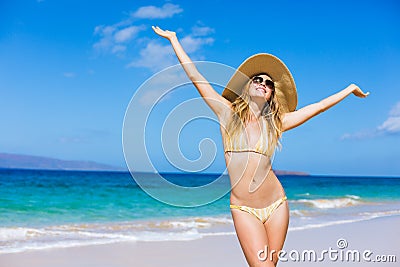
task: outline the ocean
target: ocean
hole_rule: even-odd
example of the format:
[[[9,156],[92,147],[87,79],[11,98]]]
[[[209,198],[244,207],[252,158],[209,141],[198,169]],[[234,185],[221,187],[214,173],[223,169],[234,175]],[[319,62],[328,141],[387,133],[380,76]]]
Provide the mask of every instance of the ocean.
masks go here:
[[[93,172],[71,171],[21,170],[12,170],[2,169],[0,173],[0,254],[60,247],[69,247],[96,244],[104,244],[125,241],[193,240],[209,235],[235,235],[229,207],[229,192],[218,199],[206,205],[195,207],[181,207],[168,205],[150,196],[140,188],[128,172]],[[284,187],[289,202],[290,216],[289,232],[336,224],[350,223],[379,217],[400,215],[400,178],[382,177],[306,176],[283,175],[278,177]],[[161,175],[169,181],[176,184],[191,187],[209,184],[220,176],[216,174],[177,174],[170,173]],[[219,181],[226,187],[229,187],[229,180],[227,176]],[[155,176],[153,174],[138,174],[139,175]]]

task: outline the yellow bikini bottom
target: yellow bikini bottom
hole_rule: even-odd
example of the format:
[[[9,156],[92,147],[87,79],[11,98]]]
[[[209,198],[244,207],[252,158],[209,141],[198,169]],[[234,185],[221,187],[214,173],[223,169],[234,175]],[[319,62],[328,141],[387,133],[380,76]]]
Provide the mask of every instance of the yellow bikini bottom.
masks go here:
[[[238,209],[242,211],[248,212],[248,213],[253,215],[264,224],[269,218],[272,214],[287,198],[288,197],[284,196],[273,203],[267,207],[263,208],[253,208],[245,206],[231,205],[230,206],[231,209]]]

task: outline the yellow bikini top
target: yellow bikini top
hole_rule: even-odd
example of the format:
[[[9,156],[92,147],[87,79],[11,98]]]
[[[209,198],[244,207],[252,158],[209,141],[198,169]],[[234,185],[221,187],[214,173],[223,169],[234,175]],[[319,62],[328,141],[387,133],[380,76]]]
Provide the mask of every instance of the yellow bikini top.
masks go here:
[[[243,130],[238,137],[234,140],[230,138],[229,134],[225,134],[224,145],[225,153],[230,152],[253,152],[257,153],[262,154],[269,157],[270,155],[267,154],[268,148],[268,135],[266,123],[262,119],[262,131],[258,140],[255,147],[254,148],[250,148],[247,143],[246,133]]]

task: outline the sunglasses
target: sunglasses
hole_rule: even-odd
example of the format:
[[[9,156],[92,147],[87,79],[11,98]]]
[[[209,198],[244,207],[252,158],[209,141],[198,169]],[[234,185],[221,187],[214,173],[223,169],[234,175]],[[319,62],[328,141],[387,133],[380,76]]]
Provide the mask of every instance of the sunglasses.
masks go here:
[[[274,90],[275,89],[274,82],[268,79],[264,79],[264,78],[259,76],[255,76],[252,80],[253,83],[258,84],[262,84],[264,82],[265,86],[269,88],[270,90]]]

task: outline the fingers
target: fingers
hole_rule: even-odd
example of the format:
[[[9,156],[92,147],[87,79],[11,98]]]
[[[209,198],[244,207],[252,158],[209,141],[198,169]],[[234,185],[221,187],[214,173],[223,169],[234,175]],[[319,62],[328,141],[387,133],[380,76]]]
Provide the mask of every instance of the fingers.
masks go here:
[[[363,91],[359,90],[358,91],[356,94],[356,96],[364,98],[368,96],[370,93],[371,92],[368,92],[364,93]]]
[[[357,97],[361,97],[363,98],[367,97],[370,93],[371,92],[365,92],[360,89],[360,87],[355,84],[351,84],[350,87],[352,87],[352,90],[353,94],[357,96]]]
[[[152,28],[159,31],[164,31],[158,26],[152,26]]]
[[[359,91],[363,97],[365,97],[369,95],[371,93],[369,92],[364,93],[360,88]]]
[[[152,29],[156,32],[161,32],[164,31],[157,26],[152,26]]]
[[[157,35],[158,33],[158,35],[167,39],[170,40],[176,36],[176,33],[172,31],[166,30],[162,30],[160,27],[156,26],[152,26],[152,28]]]

